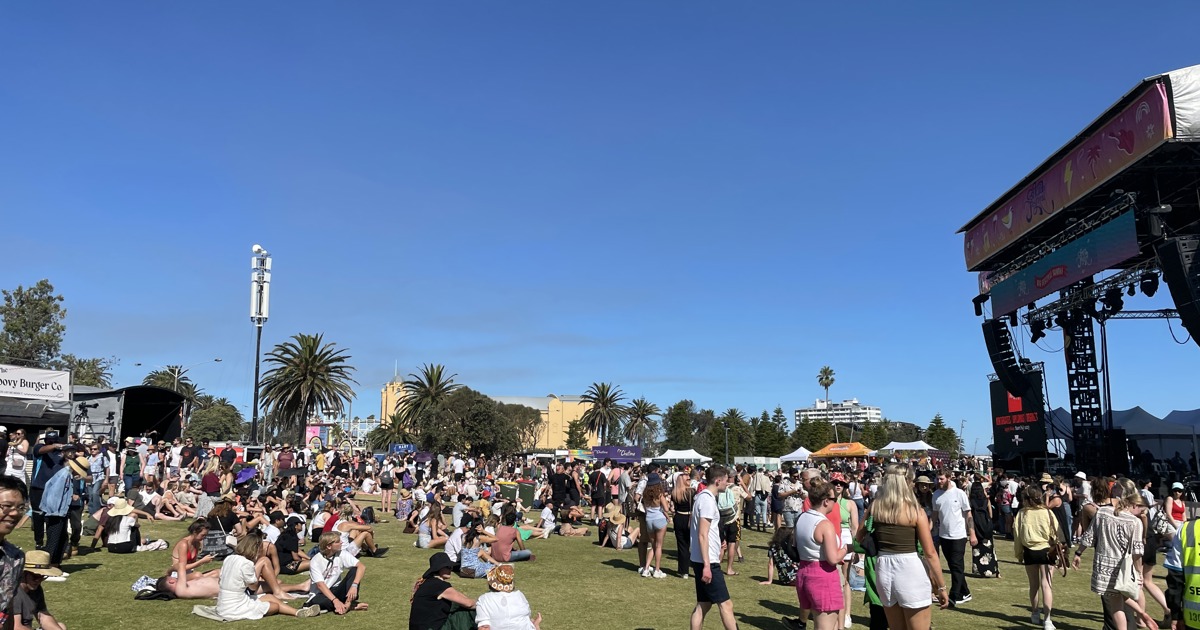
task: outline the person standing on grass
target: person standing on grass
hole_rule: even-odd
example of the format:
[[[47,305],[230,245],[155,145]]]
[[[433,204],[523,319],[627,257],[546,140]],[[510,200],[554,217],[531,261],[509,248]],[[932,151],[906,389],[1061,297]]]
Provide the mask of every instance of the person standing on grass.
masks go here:
[[[1036,485],[1030,484],[1023,489],[1019,499],[1020,509],[1014,520],[1014,551],[1018,562],[1024,565],[1028,580],[1031,621],[1034,625],[1043,624],[1045,630],[1056,630],[1051,618],[1053,607],[1052,578],[1055,564],[1050,555],[1052,546],[1058,543],[1059,523],[1053,512],[1046,506],[1043,494]],[[1040,593],[1043,608],[1037,607]]]
[[[721,465],[709,467],[705,474],[706,488],[697,494],[693,506],[691,522],[691,557],[692,569],[696,577],[695,582],[697,602],[690,619],[690,630],[701,630],[705,617],[714,604],[718,607],[724,630],[735,630],[737,626],[731,601],[720,566],[721,546],[719,533],[720,519],[716,496],[728,486],[728,470]]]
[[[839,626],[838,622],[845,603],[841,585],[841,577],[838,566],[846,556],[847,548],[843,543],[840,531],[827,518],[830,512],[838,505],[839,491],[823,480],[819,479],[812,482],[808,489],[812,506],[797,518],[794,536],[798,557],[796,579],[796,589],[801,611],[811,611],[816,630],[833,630]]]
[[[969,499],[965,492],[956,486],[952,480],[950,470],[941,470],[937,477],[938,489],[933,496],[936,530],[940,538],[940,547],[948,565],[951,576],[951,587],[949,596],[952,604],[956,606],[969,602],[972,598],[965,574],[964,559],[968,539],[972,547],[978,544]]]

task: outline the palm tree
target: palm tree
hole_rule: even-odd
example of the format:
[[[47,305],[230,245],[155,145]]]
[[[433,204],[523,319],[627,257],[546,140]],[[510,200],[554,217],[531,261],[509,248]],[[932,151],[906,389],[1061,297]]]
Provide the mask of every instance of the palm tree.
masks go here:
[[[457,374],[445,376],[445,366],[438,364],[427,364],[422,366],[420,374],[409,374],[409,379],[403,382],[403,394],[397,402],[395,411],[399,416],[393,415],[390,420],[392,424],[396,424],[398,429],[411,430],[415,420],[424,410],[444,402],[449,395],[463,386],[453,382]]]
[[[606,443],[610,430],[620,427],[629,410],[621,404],[625,394],[618,388],[614,388],[610,383],[593,383],[580,399],[583,403],[590,403],[590,408],[580,417],[589,432],[597,434],[602,445]]]
[[[835,382],[835,372],[830,366],[826,365],[821,368],[817,376],[818,384],[825,390],[826,416],[830,420],[833,425],[835,434],[835,442],[838,441],[837,436],[837,425],[832,419],[832,415],[829,403],[829,390]]]
[[[653,420],[653,416],[661,416],[661,411],[656,405],[647,401],[644,397],[633,400],[629,408],[623,434],[626,439],[644,449],[647,439],[657,432],[657,423]]]
[[[143,385],[159,387],[173,391],[181,395],[185,401],[180,413],[180,420],[183,421],[185,417],[189,418],[193,410],[199,407],[199,401],[204,395],[201,389],[196,386],[187,375],[187,369],[178,365],[169,365],[164,368],[151,371],[143,380]]]
[[[349,357],[344,349],[338,349],[334,343],[324,343],[322,334],[311,335],[300,333],[283,343],[279,344],[267,355],[266,363],[272,367],[263,375],[260,394],[264,411],[268,417],[274,416],[277,425],[274,429],[281,432],[296,431],[298,443],[303,441],[303,433],[308,420],[323,411],[341,413],[344,406],[354,395],[351,384],[358,384],[351,375],[356,369],[347,363]]]

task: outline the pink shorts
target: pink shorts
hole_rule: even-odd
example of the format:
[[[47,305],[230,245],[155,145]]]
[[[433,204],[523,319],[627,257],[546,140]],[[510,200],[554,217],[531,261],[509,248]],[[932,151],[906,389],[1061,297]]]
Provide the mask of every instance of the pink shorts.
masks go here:
[[[838,612],[845,606],[838,567],[823,561],[798,561],[797,566],[796,588],[800,608],[820,612]]]

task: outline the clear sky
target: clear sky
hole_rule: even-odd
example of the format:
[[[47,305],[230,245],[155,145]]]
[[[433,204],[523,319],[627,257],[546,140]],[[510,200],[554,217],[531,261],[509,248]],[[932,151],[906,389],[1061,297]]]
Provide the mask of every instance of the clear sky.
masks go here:
[[[795,409],[823,396],[815,375],[827,363],[838,375],[830,396],[881,406],[887,417],[923,424],[939,411],[953,427],[965,420],[967,449],[990,444],[986,375],[991,369],[972,305],[977,279],[965,271],[958,229],[1146,76],[1200,63],[1195,42],[1162,16],[1186,14],[1191,2],[1145,9],[1129,3],[908,3],[696,2],[10,3],[0,9],[0,212],[4,256],[0,287],[50,279],[67,300],[66,352],[118,356],[117,385],[138,383],[149,366],[225,360],[190,370],[200,386],[249,410],[255,336],[248,318],[250,245],[260,243],[274,254],[273,296],[263,351],[297,332],[322,333],[352,354],[359,384],[353,414],[378,413],[381,385],[425,362],[443,363],[465,384],[492,395],[577,394],[601,380],[665,407],[685,397],[708,409]],[[1115,407],[1142,406],[1153,413],[1200,407],[1195,344],[1176,345],[1163,322],[1114,322],[1109,335]],[[1047,361],[1052,406],[1067,405],[1062,353],[1027,348],[1032,359]],[[1128,308],[1168,308],[1169,293],[1129,299]],[[1061,349],[1053,334],[1042,347]]]

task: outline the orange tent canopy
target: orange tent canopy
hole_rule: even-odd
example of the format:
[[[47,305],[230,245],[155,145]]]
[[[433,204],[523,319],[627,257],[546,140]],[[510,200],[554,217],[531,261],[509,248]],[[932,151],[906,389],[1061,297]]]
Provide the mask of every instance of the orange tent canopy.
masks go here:
[[[862,457],[869,456],[870,449],[858,442],[851,443],[836,443],[830,444],[811,455],[810,458]]]

